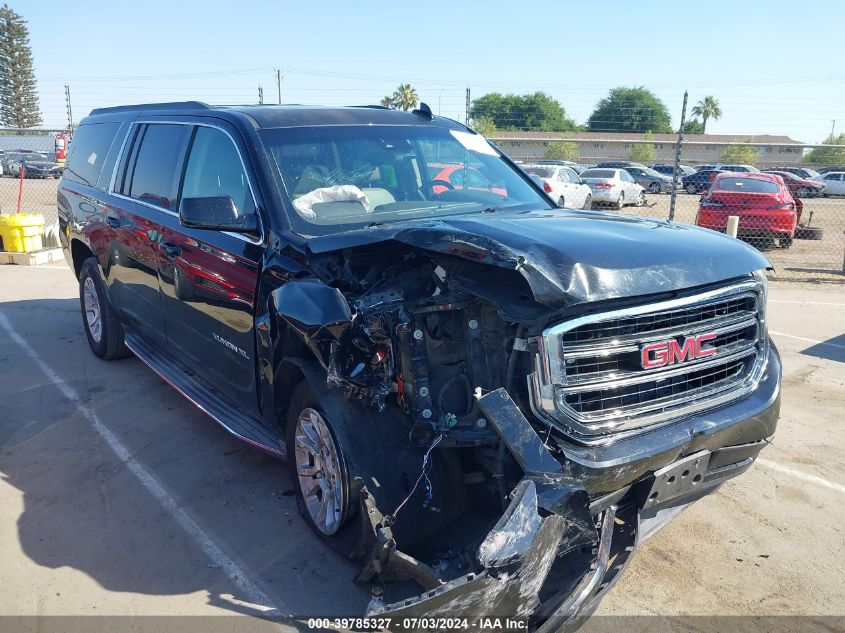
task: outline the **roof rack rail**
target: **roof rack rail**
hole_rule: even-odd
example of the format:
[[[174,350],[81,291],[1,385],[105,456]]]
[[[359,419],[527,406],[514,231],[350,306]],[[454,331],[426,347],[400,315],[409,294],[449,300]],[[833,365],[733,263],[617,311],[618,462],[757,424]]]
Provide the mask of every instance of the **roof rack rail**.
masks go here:
[[[185,101],[183,102],[171,102],[153,103],[130,105],[97,108],[91,111],[90,115],[94,115],[132,111],[164,110],[171,109],[209,109],[212,107],[205,103],[197,101]]]
[[[366,105],[353,105],[348,107],[359,108],[381,109],[388,110],[393,109],[382,105],[374,104],[370,104]]]

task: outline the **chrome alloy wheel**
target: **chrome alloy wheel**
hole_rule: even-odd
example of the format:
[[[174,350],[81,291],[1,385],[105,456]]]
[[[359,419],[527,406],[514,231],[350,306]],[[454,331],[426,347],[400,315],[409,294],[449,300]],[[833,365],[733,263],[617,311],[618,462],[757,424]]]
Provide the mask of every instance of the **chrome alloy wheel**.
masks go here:
[[[96,287],[94,281],[91,277],[86,277],[84,284],[83,295],[86,323],[88,330],[92,338],[96,343],[100,342],[102,334],[102,318],[100,305]]]
[[[346,507],[344,474],[337,448],[328,426],[321,413],[311,408],[304,408],[298,417],[294,435],[294,446],[297,476],[305,505],[314,524],[320,532],[326,535],[336,534],[343,525]]]

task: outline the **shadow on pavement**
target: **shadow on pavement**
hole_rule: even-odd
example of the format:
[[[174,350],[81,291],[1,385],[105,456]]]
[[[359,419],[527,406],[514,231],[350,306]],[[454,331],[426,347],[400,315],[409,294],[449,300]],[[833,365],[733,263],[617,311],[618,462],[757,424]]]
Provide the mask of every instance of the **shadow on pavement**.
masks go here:
[[[370,591],[351,583],[356,568],[326,547],[299,518],[285,463],[266,456],[235,440],[135,358],[105,363],[92,355],[83,332],[77,299],[2,302],[0,308],[15,330],[74,391],[189,516],[278,604],[271,605],[290,615],[361,615]],[[101,438],[75,404],[67,399],[5,331],[0,328],[0,364],[10,369],[0,383],[0,479],[22,492],[22,510],[17,518],[19,544],[4,545],[4,560],[21,555],[55,573],[26,579],[22,570],[0,564],[0,580],[55,589],[57,604],[132,605],[132,597],[107,595],[107,591],[158,596],[207,592],[207,604],[236,613],[261,614],[167,512]],[[83,571],[106,591],[73,597],[72,575],[63,568]],[[174,602],[159,603],[141,600],[137,609],[143,613],[171,612]],[[20,503],[6,492],[3,496],[16,508]],[[9,511],[0,521],[13,521]]]

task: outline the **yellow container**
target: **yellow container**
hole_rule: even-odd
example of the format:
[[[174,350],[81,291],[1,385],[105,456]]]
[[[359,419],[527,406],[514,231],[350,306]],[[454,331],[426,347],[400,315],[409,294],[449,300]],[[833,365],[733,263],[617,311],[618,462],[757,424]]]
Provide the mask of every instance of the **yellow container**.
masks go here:
[[[13,215],[0,215],[0,240],[2,240],[2,250],[8,252],[30,252],[42,250],[42,237],[45,222],[42,214],[21,213]]]

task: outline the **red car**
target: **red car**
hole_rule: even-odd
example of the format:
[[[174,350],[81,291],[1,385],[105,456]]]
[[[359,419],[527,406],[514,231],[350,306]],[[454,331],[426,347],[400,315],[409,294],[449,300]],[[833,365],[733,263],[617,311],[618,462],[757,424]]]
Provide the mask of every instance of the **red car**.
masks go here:
[[[725,232],[729,216],[738,216],[739,222],[737,236],[745,239],[772,241],[777,240],[778,245],[783,248],[791,246],[801,209],[800,201],[794,198],[781,176],[767,173],[727,173],[716,175],[708,192],[702,197],[696,220],[696,225]]]
[[[792,173],[773,169],[774,170],[765,170],[763,173],[773,174],[781,176],[794,198],[815,197],[824,195],[826,188],[824,184],[818,181],[803,178]]]

